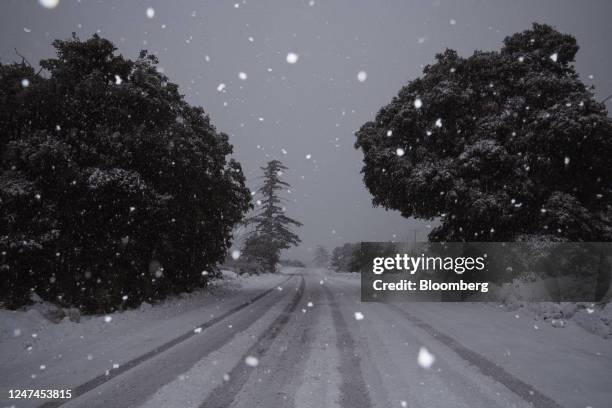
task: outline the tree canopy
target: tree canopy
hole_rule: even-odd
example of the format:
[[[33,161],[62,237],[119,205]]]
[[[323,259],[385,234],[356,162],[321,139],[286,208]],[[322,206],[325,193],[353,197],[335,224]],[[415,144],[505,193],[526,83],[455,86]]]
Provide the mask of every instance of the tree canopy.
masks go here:
[[[424,68],[423,75],[404,86],[388,105],[381,109],[374,120],[364,124],[357,133],[356,147],[364,153],[364,182],[373,196],[373,204],[401,211],[403,216],[430,219],[439,217],[441,223],[430,235],[430,241],[507,241],[529,236],[547,236],[553,239],[603,241],[612,239],[611,217],[612,177],[612,123],[603,104],[595,100],[592,89],[584,85],[572,64],[579,47],[575,39],[546,25],[534,24],[532,29],[507,37],[499,53],[477,51],[467,59],[448,49],[435,57],[437,62]]]
[[[167,294],[205,285],[209,274],[223,258],[231,242],[231,229],[250,208],[250,195],[239,163],[227,157],[233,152],[227,135],[216,130],[202,108],[189,105],[178,91],[178,87],[156,68],[157,59],[143,50],[135,61],[120,56],[111,42],[96,35],[84,41],[74,36],[67,40],[57,40],[53,43],[57,56],[40,62],[43,72],[38,74],[26,61],[0,66],[0,238],[3,302],[15,306],[24,303],[33,290],[42,298],[93,310],[104,310],[163,297]]]

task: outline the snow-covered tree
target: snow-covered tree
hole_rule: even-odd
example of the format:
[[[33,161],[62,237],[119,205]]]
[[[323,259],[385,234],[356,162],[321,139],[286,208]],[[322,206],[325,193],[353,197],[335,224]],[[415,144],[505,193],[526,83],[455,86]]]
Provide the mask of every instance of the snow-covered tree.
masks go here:
[[[341,272],[354,271],[353,268],[355,260],[358,257],[359,245],[360,244],[346,243],[341,246],[334,248],[331,255],[330,266],[336,271]]]
[[[244,243],[242,253],[246,261],[256,264],[260,271],[274,272],[282,250],[287,249],[300,243],[300,238],[291,230],[292,226],[299,227],[301,223],[287,216],[283,205],[284,199],[278,195],[283,190],[290,188],[289,184],[281,179],[284,171],[289,169],[276,159],[268,162],[266,166],[261,168],[263,172],[263,183],[257,192],[261,199],[257,201],[258,207],[254,215],[247,219],[247,224],[254,228],[248,233]]]
[[[315,249],[312,264],[317,267],[327,267],[329,264],[330,260],[330,256],[329,252],[327,248],[321,245],[318,245]]]
[[[172,82],[157,70],[155,57],[143,51],[135,61],[116,54],[114,44],[95,35],[84,42],[76,38],[53,42],[58,57],[40,61],[45,74],[40,75],[25,62],[0,66],[0,286],[0,300],[11,307],[26,302],[32,290],[45,299],[97,311],[158,299],[168,294],[206,285],[208,275],[201,271],[214,271],[216,263],[222,261],[230,244],[232,228],[249,210],[250,196],[239,164],[228,157],[232,151],[227,135],[218,132],[202,109],[188,104]]]
[[[450,49],[436,56],[437,62],[424,68],[424,75],[403,87],[391,103],[380,110],[375,120],[364,124],[358,132],[356,145],[364,154],[364,182],[373,196],[373,204],[400,210],[404,216],[430,219],[440,217],[440,226],[429,235],[430,240],[469,241],[499,241],[519,239],[526,235],[548,235],[555,239],[603,241],[612,240],[612,162],[612,123],[603,104],[595,100],[592,89],[583,84],[572,63],[579,48],[573,36],[559,33],[548,25],[534,24],[532,29],[507,37],[500,52],[476,52],[466,59]]]

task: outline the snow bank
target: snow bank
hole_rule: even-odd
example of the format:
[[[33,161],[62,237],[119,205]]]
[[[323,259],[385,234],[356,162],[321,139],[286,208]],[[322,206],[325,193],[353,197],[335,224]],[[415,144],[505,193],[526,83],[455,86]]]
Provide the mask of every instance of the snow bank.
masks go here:
[[[586,302],[554,302],[550,301],[536,302],[530,300],[536,298],[541,299],[546,291],[545,286],[547,282],[539,281],[528,281],[521,279],[517,279],[509,283],[500,286],[492,285],[490,295],[497,300],[501,299],[502,305],[506,310],[513,312],[519,310],[531,316],[536,320],[545,322],[556,328],[564,328],[569,320],[573,322],[587,331],[607,339],[612,339],[612,306],[609,301],[595,304]]]
[[[249,277],[239,276],[230,271],[223,271],[224,279],[213,281],[207,289],[172,297],[154,305],[143,303],[139,308],[105,315],[73,316],[74,312],[62,310],[49,303],[39,302],[25,309],[14,311],[0,309],[0,389],[7,389],[16,384],[34,386],[53,381],[53,377],[60,378],[67,384],[74,384],[103,373],[115,364],[127,361],[190,330],[208,320],[252,298],[263,291],[276,286],[287,278],[284,274],[269,274]],[[62,314],[61,320],[54,324],[54,319]]]

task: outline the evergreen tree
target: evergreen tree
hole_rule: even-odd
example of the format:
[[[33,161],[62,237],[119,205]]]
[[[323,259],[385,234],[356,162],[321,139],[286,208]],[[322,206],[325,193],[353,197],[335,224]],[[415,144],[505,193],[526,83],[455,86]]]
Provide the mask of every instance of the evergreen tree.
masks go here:
[[[318,246],[317,246],[314,253],[314,257],[312,262],[314,266],[319,267],[325,267],[329,266],[330,256],[329,252],[326,247],[320,245]]]
[[[276,271],[276,266],[280,258],[281,251],[301,242],[300,238],[291,230],[291,226],[300,227],[301,223],[285,215],[285,209],[282,204],[284,200],[279,195],[280,191],[290,188],[289,184],[281,179],[283,172],[289,169],[277,160],[271,160],[266,166],[261,168],[264,172],[262,185],[256,192],[262,197],[258,202],[259,208],[254,215],[247,220],[247,224],[253,226],[253,230],[248,234],[244,244],[242,253],[246,260],[258,266],[259,271],[272,272]]]
[[[206,285],[208,275],[201,271],[214,271],[230,245],[232,228],[249,209],[250,196],[239,164],[228,157],[232,152],[227,135],[218,132],[202,109],[188,104],[173,83],[156,69],[157,58],[143,51],[135,61],[116,54],[114,44],[96,35],[86,41],[74,38],[54,41],[57,57],[40,61],[46,75],[39,75],[25,62],[0,66],[0,300],[7,306],[17,307],[26,302],[33,290],[44,299],[93,311],[101,311],[158,299],[166,295]]]
[[[356,264],[355,259],[359,256],[358,251],[359,253],[360,248],[359,244],[345,243],[344,245],[336,247],[332,252],[330,263],[331,267],[336,271],[341,272],[354,272],[353,267]]]
[[[578,48],[575,39],[546,25],[534,24],[532,29],[507,37],[500,52],[477,52],[465,59],[450,49],[436,56],[437,62],[424,68],[424,75],[405,86],[393,100],[379,111],[375,121],[364,124],[358,132],[356,145],[364,154],[364,182],[373,196],[374,204],[401,211],[403,216],[430,219],[440,217],[441,224],[428,237],[435,241],[504,241],[522,239],[527,235],[569,240],[610,241],[612,236],[612,123],[603,104],[595,100],[593,92],[582,83],[572,63]]]

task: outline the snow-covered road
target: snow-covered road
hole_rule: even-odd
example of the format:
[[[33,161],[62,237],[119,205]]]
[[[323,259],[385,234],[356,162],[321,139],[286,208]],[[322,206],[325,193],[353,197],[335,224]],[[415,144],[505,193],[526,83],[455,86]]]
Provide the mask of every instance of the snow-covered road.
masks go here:
[[[224,303],[212,317],[204,311],[198,323],[192,332],[181,330],[175,319],[168,319],[166,338],[160,335],[154,345],[141,344],[141,354],[126,355],[121,363],[107,374],[81,371],[81,379],[70,374],[72,369],[79,371],[78,362],[69,360],[70,371],[58,361],[54,374],[44,383],[47,388],[71,388],[76,397],[61,406],[68,407],[368,407],[609,407],[612,400],[612,343],[571,325],[562,329],[542,327],[535,330],[533,320],[482,304],[452,304],[412,303],[389,305],[360,302],[359,279],[318,269],[287,269],[284,275],[268,281],[271,289],[229,292]],[[20,374],[19,363],[12,361],[13,373],[5,371],[8,366],[3,364],[1,386],[5,391]],[[7,400],[4,393],[1,406],[37,406],[31,401]]]

